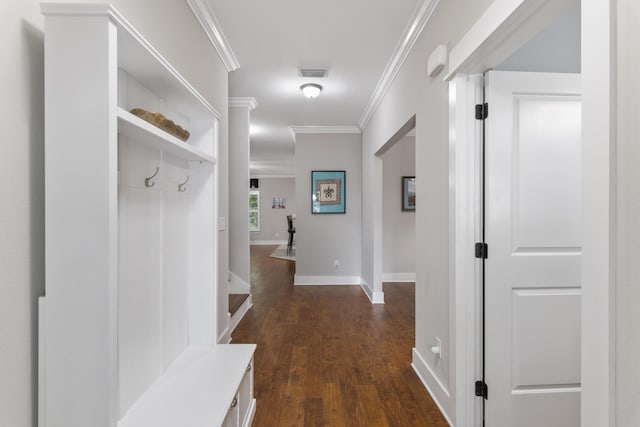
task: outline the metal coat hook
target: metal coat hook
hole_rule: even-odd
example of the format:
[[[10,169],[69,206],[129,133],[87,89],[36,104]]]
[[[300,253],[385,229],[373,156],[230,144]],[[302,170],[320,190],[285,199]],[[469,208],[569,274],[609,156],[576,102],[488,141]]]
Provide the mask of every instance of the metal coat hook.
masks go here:
[[[151,180],[159,173],[159,167],[156,167],[156,169],[153,175],[147,178],[145,178],[145,186],[148,187],[153,187],[155,184],[155,182]]]
[[[185,181],[182,183],[178,185],[178,191],[181,192],[185,192],[186,190],[186,185],[190,178],[190,176],[188,175]]]

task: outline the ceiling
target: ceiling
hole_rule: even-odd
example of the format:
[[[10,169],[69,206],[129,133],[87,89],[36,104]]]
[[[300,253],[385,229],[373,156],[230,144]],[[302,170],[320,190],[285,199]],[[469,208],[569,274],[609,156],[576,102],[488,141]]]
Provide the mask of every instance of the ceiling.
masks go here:
[[[254,97],[259,106],[251,112],[251,176],[294,176],[294,137],[289,126],[357,126],[374,91],[414,15],[423,0],[325,0],[321,2],[306,0],[207,0],[240,65],[229,77],[229,97]],[[308,82],[319,83],[325,88],[317,99],[306,99],[300,94],[299,85]],[[320,79],[300,78],[298,72],[299,67],[328,68],[328,77]]]

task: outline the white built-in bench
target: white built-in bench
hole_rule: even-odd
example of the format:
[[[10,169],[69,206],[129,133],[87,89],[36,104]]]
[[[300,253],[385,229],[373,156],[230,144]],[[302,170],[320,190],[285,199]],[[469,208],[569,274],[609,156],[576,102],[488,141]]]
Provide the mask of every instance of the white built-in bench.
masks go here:
[[[129,409],[125,415],[118,423],[118,427],[189,427],[250,426],[255,412],[255,400],[253,396],[253,355],[256,344],[231,344],[212,347],[190,347],[170,366],[166,373],[157,380]]]

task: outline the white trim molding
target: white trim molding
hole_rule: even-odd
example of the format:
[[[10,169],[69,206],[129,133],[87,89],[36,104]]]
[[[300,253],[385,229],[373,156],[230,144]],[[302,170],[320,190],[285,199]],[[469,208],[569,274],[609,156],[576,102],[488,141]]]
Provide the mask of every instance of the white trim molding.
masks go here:
[[[616,427],[616,274],[617,162],[617,66],[616,23],[617,13],[615,0],[582,0],[581,5],[581,63],[582,97],[582,268],[582,353],[581,370],[582,374],[581,417],[583,427]]]
[[[355,126],[350,126],[290,126],[291,131],[295,134],[358,134],[362,133],[361,127]]]
[[[384,297],[384,291],[373,291],[364,280],[360,283],[361,288],[372,304],[385,304]]]
[[[205,0],[185,0],[191,9],[196,18],[209,38],[228,72],[231,72],[241,67],[226,37],[222,31],[220,26],[211,8]]]
[[[251,175],[250,178],[259,179],[280,179],[287,178],[287,179],[291,178],[295,179],[295,175],[293,174],[289,175],[285,174],[275,175],[271,175],[261,174],[263,175],[257,174],[259,175]]]
[[[419,3],[403,33],[401,38],[392,55],[376,87],[363,112],[359,121],[360,128],[364,129],[373,115],[377,110],[387,92],[396,78],[401,68],[420,35],[432,16],[440,0],[424,0]]]
[[[242,427],[251,427],[253,423],[254,418],[256,411],[256,400],[254,397],[252,400],[251,398],[250,406],[247,412],[247,417],[246,415],[245,421]]]
[[[47,343],[46,328],[47,324],[46,319],[46,305],[47,301],[46,296],[40,296],[38,299],[38,374],[37,378],[38,386],[38,400],[37,404],[38,414],[38,427],[45,427],[46,413],[46,395],[45,391],[46,363],[46,341]]]
[[[254,109],[258,106],[257,100],[252,97],[230,97],[228,101],[228,108],[248,108],[250,111]]]
[[[227,344],[231,343],[231,332],[229,326],[231,322],[231,317],[230,313],[227,313],[227,317],[226,320],[227,326],[218,338],[218,344]]]
[[[440,401],[442,397],[450,398],[450,393],[444,385],[434,373],[422,357],[416,348],[412,348],[412,367],[434,401],[445,419],[450,426],[454,426],[450,416],[444,409]],[[436,390],[435,386],[439,387]]]
[[[450,361],[455,364],[456,379],[454,385],[456,406],[455,417],[457,425],[461,427],[474,427],[482,417],[482,405],[468,385],[481,377],[480,373],[482,332],[480,318],[482,310],[481,301],[476,292],[481,286],[481,265],[475,257],[473,243],[481,240],[481,181],[482,169],[481,156],[482,128],[479,121],[475,119],[471,106],[481,102],[483,98],[483,79],[481,74],[470,76],[459,74],[449,82],[450,109],[449,114],[450,124],[449,137],[450,141],[449,168],[450,180],[454,185],[450,186],[449,229],[450,242],[449,255],[454,262],[450,265],[449,278],[454,287],[454,292],[450,293],[450,318],[455,324],[455,333],[450,335],[450,342],[455,342],[455,353]]]
[[[42,14],[46,16],[103,16],[110,15],[117,19],[121,18],[121,16],[112,5],[105,3],[97,3],[75,4],[71,5],[67,3],[62,3],[44,2],[40,5]]]
[[[294,275],[294,285],[361,285],[361,278],[358,276],[306,276]]]
[[[262,246],[269,245],[278,245],[287,244],[287,241],[281,240],[250,240],[250,245]]]
[[[396,282],[398,283],[403,282],[416,282],[416,272],[406,272],[404,273],[382,273],[382,282]]]

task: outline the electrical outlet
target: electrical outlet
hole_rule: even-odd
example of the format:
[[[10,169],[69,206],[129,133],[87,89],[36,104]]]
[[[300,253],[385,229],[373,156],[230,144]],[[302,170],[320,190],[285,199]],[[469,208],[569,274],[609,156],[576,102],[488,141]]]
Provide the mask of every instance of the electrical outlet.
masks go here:
[[[335,259],[337,260],[334,260],[334,263],[335,269],[339,269],[339,260]]]

